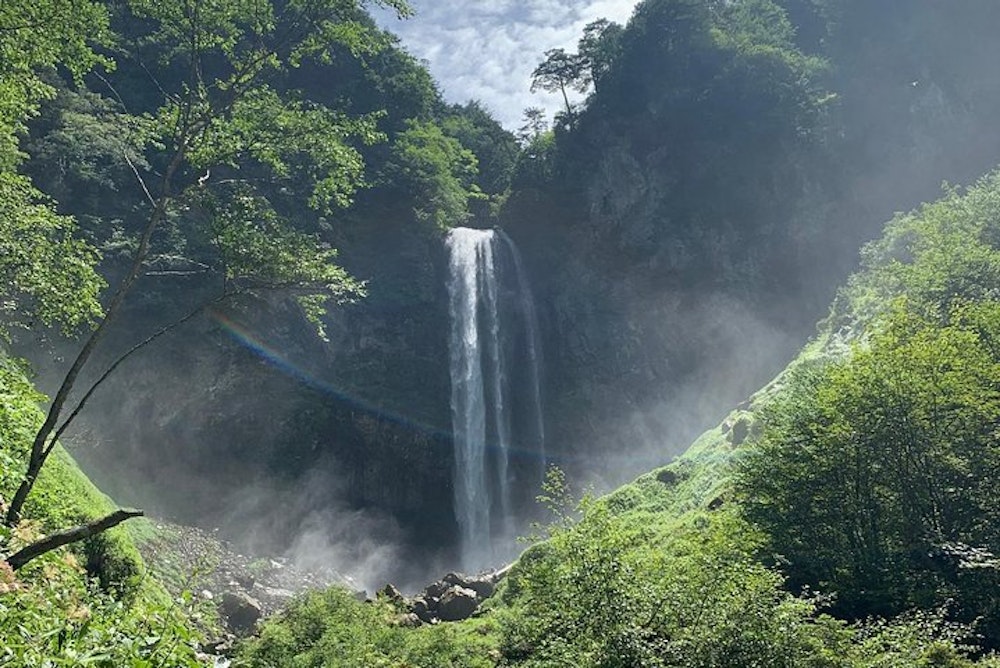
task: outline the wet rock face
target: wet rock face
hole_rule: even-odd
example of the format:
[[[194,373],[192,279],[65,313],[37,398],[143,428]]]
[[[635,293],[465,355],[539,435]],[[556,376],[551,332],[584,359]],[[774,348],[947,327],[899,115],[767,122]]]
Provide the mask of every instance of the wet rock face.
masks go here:
[[[331,509],[366,510],[400,528],[394,538],[421,551],[447,546],[455,532],[452,509],[449,389],[443,243],[438,236],[400,219],[335,242],[350,272],[368,283],[366,299],[332,309],[326,324],[328,343],[318,338],[294,302],[243,303],[192,322],[142,352],[142,360],[108,380],[78,424],[79,458],[101,487],[118,498],[158,514],[208,528],[220,527],[230,539],[241,540],[243,533],[268,542],[253,547],[274,552],[294,542],[307,520],[316,525],[315,513]],[[190,287],[151,306],[137,304],[108,340],[108,350],[130,346],[136,331],[154,330],[161,320],[171,318],[171,302],[196,302],[198,289]]]

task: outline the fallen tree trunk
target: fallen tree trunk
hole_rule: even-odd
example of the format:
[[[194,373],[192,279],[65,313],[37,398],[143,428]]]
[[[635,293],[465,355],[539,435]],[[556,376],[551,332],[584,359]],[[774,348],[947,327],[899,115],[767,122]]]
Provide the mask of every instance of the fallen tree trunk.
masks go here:
[[[5,559],[13,570],[17,570],[34,559],[60,547],[94,536],[116,526],[129,519],[145,515],[142,510],[119,510],[107,516],[48,536],[28,545]]]

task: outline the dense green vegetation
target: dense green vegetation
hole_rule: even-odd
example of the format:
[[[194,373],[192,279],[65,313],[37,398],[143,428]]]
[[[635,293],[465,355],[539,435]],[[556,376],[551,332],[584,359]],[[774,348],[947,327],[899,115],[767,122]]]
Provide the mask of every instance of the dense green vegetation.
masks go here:
[[[270,668],[274,666],[369,666],[376,668],[411,666],[430,666],[484,668],[495,665],[497,656],[496,623],[492,620],[475,620],[461,625],[445,624],[413,629],[401,627],[396,619],[400,613],[384,602],[362,603],[345,591],[333,589],[323,593],[311,594],[293,604],[284,613],[244,647],[236,664],[248,668]]]
[[[122,526],[94,537],[70,550],[51,553],[30,563],[15,574],[5,562],[0,562],[0,665],[13,667],[85,665],[138,668],[145,666],[196,666],[195,649],[200,637],[192,621],[193,607],[184,600],[173,601],[157,583],[149,579],[132,537]],[[98,491],[63,450],[56,449],[27,504],[26,519],[14,527],[0,527],[0,547],[5,554],[37,539],[41,535],[107,514],[113,507],[109,499]],[[26,376],[23,368],[5,356],[0,359],[0,499],[8,499],[17,487],[29,444],[43,417],[37,407],[41,398]]]
[[[977,619],[990,647],[994,646],[998,621],[995,589],[997,540],[995,511],[996,425],[998,419],[1000,303],[996,301],[998,181],[994,174],[964,195],[952,191],[941,201],[892,222],[884,239],[865,250],[866,272],[857,276],[842,297],[841,312],[834,314],[830,325],[850,323],[868,333],[844,359],[806,366],[790,375],[782,395],[762,412],[765,427],[759,444],[741,466],[740,482],[748,516],[767,530],[774,550],[788,560],[787,571],[793,586],[838,592],[834,609],[848,617],[896,613],[911,607],[952,606],[951,613],[967,622]]]
[[[819,336],[778,380],[754,398],[749,411],[736,411],[720,429],[708,433],[675,463],[583,508],[583,520],[524,555],[504,594],[516,619],[504,632],[507,658],[545,666],[586,656],[585,665],[860,665],[965,665],[964,648],[994,649],[997,635],[995,476],[1000,306],[995,299],[999,179],[994,174],[964,193],[952,189],[942,200],[892,222],[883,239],[865,249],[865,267],[844,290]],[[739,653],[754,646],[752,658]]]

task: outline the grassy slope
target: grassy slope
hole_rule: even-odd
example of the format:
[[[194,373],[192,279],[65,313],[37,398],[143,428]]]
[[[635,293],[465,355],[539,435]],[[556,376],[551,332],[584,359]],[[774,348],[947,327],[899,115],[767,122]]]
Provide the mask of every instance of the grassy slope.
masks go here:
[[[98,666],[195,665],[194,648],[197,639],[186,618],[183,603],[172,601],[158,583],[147,576],[133,536],[150,528],[143,519],[130,525],[123,525],[81,543],[50,553],[30,563],[15,575],[0,568],[0,666],[77,665],[91,661]],[[103,516],[116,507],[81,471],[69,453],[59,447],[50,457],[26,506],[25,520],[15,529],[0,528],[0,552],[11,552],[41,535]],[[10,498],[19,483],[31,439],[42,417],[38,404],[44,398],[34,389],[19,363],[0,355],[0,499]]]

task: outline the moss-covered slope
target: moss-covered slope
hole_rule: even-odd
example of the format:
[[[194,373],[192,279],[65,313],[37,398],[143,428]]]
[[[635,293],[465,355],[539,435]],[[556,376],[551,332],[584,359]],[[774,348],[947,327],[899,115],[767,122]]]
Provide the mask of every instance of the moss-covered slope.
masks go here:
[[[184,600],[172,601],[157,581],[147,576],[133,536],[149,528],[140,521],[136,526],[122,525],[75,545],[43,555],[15,573],[4,562],[0,562],[0,665],[14,667],[95,665],[118,668],[122,666],[196,666],[197,634],[191,620],[192,609]],[[93,520],[115,510],[112,501],[93,485],[66,451],[58,447],[49,459],[26,506],[25,518],[16,528],[0,527],[0,554],[8,554],[50,532]],[[0,354],[0,505],[13,494],[23,472],[30,443],[42,417],[37,403],[45,398],[36,391],[19,363]]]

